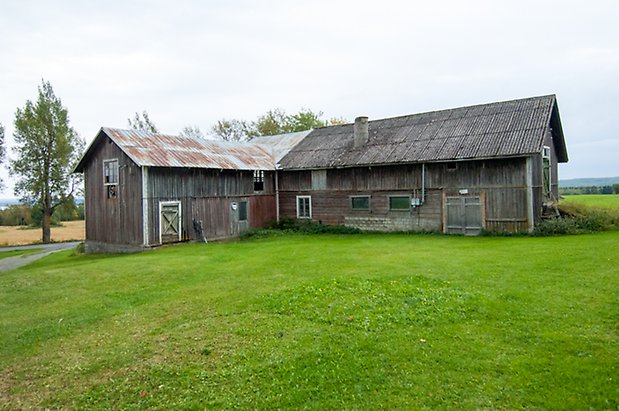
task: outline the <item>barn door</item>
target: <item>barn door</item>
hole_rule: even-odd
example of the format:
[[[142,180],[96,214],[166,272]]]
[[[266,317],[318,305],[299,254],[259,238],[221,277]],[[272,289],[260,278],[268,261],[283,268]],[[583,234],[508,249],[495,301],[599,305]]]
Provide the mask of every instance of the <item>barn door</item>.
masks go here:
[[[446,196],[447,229],[447,233],[452,234],[477,235],[482,231],[482,204],[480,196]]]
[[[177,201],[173,202],[160,202],[160,243],[166,243],[180,241],[181,237],[181,207],[180,202]]]

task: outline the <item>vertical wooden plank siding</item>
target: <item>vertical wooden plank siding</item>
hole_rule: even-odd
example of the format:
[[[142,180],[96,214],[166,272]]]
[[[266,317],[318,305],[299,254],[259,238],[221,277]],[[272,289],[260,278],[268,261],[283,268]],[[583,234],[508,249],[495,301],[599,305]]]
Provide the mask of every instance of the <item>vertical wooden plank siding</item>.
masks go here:
[[[150,168],[148,178],[150,243],[154,245],[159,244],[159,203],[165,201],[180,201],[182,209],[181,241],[197,239],[193,221],[202,221],[202,226],[207,240],[227,238],[237,234],[232,222],[231,206],[232,202],[248,201],[248,223],[251,228],[262,227],[275,219],[274,172],[265,172],[264,190],[254,193],[253,171],[173,168]]]
[[[141,186],[141,169],[128,157],[120,150],[116,144],[106,137],[100,141],[84,170],[85,182],[85,200],[86,240],[92,242],[138,246],[142,244]],[[118,159],[119,169],[119,181],[116,198],[107,198],[107,189],[104,183],[103,160]]]
[[[396,230],[428,230],[439,231],[445,228],[444,196],[463,195],[482,196],[483,224],[490,231],[526,231],[528,226],[527,183],[526,158],[507,159],[426,164],[426,200],[424,204],[406,211],[390,211],[388,200],[391,195],[406,195],[412,198],[421,198],[421,164],[389,166],[357,167],[326,170],[326,189],[312,189],[312,175],[310,171],[280,171],[280,215],[292,218],[296,217],[296,195],[312,195],[312,220],[327,224],[359,224],[365,228],[373,224],[375,229]],[[352,210],[349,198],[354,195],[369,195],[371,200],[371,209],[366,211]]]

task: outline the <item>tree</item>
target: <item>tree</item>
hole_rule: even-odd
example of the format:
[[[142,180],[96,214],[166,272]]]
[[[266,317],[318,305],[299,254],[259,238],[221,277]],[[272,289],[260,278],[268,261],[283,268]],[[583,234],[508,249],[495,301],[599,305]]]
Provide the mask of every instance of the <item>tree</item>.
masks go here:
[[[248,123],[242,120],[232,119],[231,120],[223,119],[218,121],[211,129],[211,132],[218,138],[224,141],[246,141],[250,139],[255,135]]]
[[[136,112],[133,120],[129,118],[128,121],[129,127],[133,129],[153,133],[159,133],[158,129],[155,124],[151,120],[148,115],[147,111],[143,111],[142,115]]]
[[[0,122],[0,164],[4,162],[6,154],[5,143],[4,135],[5,131],[4,127]],[[4,185],[2,179],[0,179],[0,189],[4,187]]]
[[[617,194],[619,194],[619,183],[616,183],[612,185],[614,193]]]
[[[272,109],[263,115],[259,116],[257,120],[252,122],[248,122],[243,120],[219,120],[211,130],[214,135],[222,140],[231,141],[243,141],[250,140],[256,136],[261,136],[274,135],[307,130],[328,125],[347,124],[346,120],[342,118],[334,118],[327,120],[322,119],[324,113],[320,111],[316,113],[308,109],[301,109],[297,114],[289,115],[282,109]]]
[[[290,116],[288,116],[282,109],[272,109],[265,114],[259,117],[256,121],[252,123],[253,128],[257,136],[267,136],[287,133],[292,131],[293,127],[293,123]]]
[[[15,193],[23,201],[40,207],[42,214],[42,241],[47,244],[51,238],[51,219],[54,211],[76,191],[78,181],[71,177],[71,172],[83,150],[84,143],[69,124],[68,111],[62,106],[61,101],[54,93],[50,83],[43,80],[38,89],[38,98],[35,104],[28,99],[23,109],[17,108],[15,116],[15,129],[14,136],[16,144],[14,151],[18,158],[11,161],[10,174],[16,176]]]
[[[198,126],[192,126],[188,125],[190,126],[186,126],[181,130],[180,135],[182,136],[195,138],[204,139],[204,136],[202,132]]]

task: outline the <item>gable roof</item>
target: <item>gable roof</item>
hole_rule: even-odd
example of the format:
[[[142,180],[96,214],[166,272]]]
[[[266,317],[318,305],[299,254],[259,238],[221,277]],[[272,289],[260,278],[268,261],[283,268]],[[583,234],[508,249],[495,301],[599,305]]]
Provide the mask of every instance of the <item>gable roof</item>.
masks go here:
[[[174,136],[137,130],[127,130],[103,127],[88,148],[76,167],[74,172],[83,172],[86,163],[92,154],[99,141],[106,138],[110,139],[133,161],[139,166],[162,167],[208,168],[242,170],[274,170],[277,162],[295,145],[307,135],[309,131],[287,134],[274,137],[265,137],[257,138],[249,142],[229,142],[182,136]]]
[[[357,148],[353,147],[353,124],[326,127],[315,129],[280,161],[279,166],[284,169],[309,169],[371,165],[448,161],[510,157],[541,153],[545,133],[551,129],[559,162],[567,162],[567,154],[555,95],[548,95],[517,100],[479,105],[378,120],[368,122],[369,136],[368,142]]]

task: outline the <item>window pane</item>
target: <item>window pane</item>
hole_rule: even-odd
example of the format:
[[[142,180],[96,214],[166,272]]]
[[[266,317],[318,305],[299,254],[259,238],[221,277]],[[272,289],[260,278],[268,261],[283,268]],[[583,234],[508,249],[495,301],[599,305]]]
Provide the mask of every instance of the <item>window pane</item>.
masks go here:
[[[104,184],[118,184],[118,160],[108,160],[103,162],[104,176]]]
[[[390,210],[408,210],[410,207],[410,198],[407,196],[391,196],[393,197],[389,197],[389,206]]]
[[[242,201],[238,203],[239,217],[239,221],[246,221],[247,219],[247,203],[246,201]]]
[[[369,208],[369,204],[370,200],[369,196],[365,196],[363,197],[351,197],[351,201],[352,209],[368,210]]]
[[[310,198],[308,197],[299,197],[297,200],[297,213],[299,218],[310,218],[311,214],[310,207]]]

